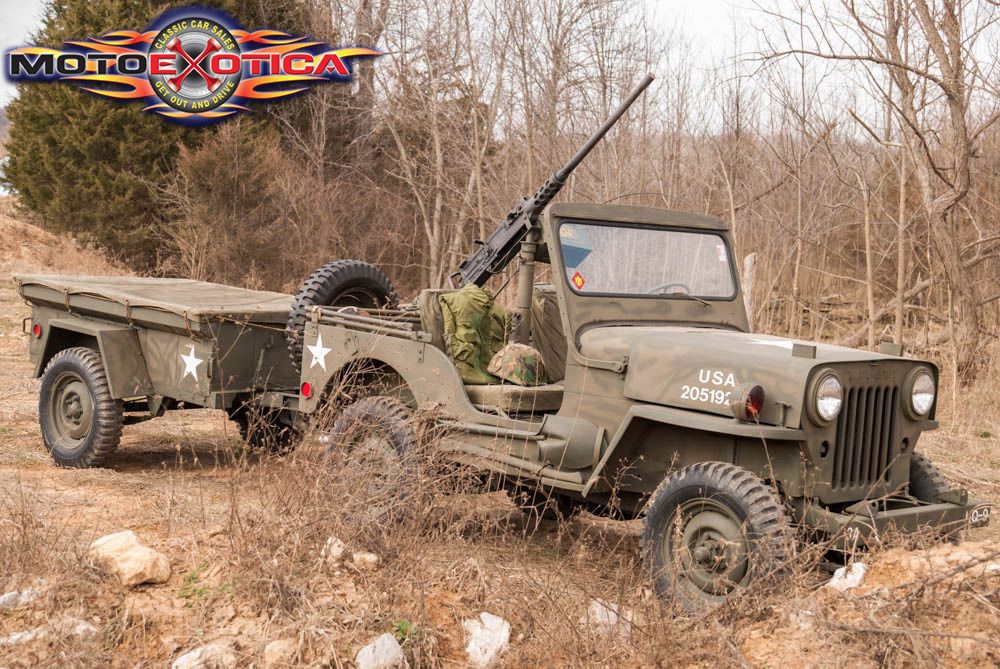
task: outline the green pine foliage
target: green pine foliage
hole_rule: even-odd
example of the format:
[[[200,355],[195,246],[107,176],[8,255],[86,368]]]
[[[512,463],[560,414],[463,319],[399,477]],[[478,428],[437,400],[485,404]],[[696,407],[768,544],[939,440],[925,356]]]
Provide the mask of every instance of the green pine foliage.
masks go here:
[[[216,128],[187,128],[142,111],[139,103],[126,104],[89,94],[68,83],[33,83],[18,85],[18,96],[6,108],[11,125],[6,147],[9,157],[2,178],[5,186],[19,197],[19,204],[44,228],[71,234],[104,247],[137,269],[152,269],[158,262],[168,215],[161,202],[162,190],[172,181],[180,146],[195,147],[217,132]],[[167,3],[144,0],[53,0],[48,6],[42,28],[31,40],[44,46],[61,47],[64,41],[82,39],[121,29],[141,30],[163,10],[191,3]],[[225,10],[250,28],[273,25],[289,31],[299,27],[293,19],[301,5],[295,2],[264,3],[248,0],[223,0],[197,3]]]
[[[123,104],[94,96],[65,83],[33,83],[19,85],[18,97],[9,104],[7,111],[11,124],[7,147],[9,158],[3,175],[6,186],[19,196],[19,202],[42,226],[55,231],[72,233],[82,239],[99,243],[138,268],[148,267],[156,260],[157,230],[163,222],[157,206],[156,185],[164,183],[176,157],[179,142],[191,140],[192,131],[140,112],[137,104]],[[95,2],[91,0],[56,0],[49,6],[41,31],[33,39],[40,44],[58,47],[66,40],[86,38],[114,30],[130,28],[140,29],[165,6],[142,0],[117,0],[113,2]]]

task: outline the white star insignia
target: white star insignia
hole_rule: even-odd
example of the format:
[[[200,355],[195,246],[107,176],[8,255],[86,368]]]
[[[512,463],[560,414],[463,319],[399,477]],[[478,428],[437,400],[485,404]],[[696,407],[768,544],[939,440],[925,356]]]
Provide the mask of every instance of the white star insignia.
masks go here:
[[[182,376],[182,380],[190,374],[195,379],[196,383],[198,379],[197,372],[198,366],[204,362],[204,360],[197,358],[195,354],[195,348],[192,343],[188,355],[181,354],[181,359],[184,364],[184,372]]]
[[[325,360],[326,356],[332,349],[323,346],[321,333],[318,337],[315,345],[310,345],[306,347],[312,355],[312,360],[310,365],[310,369],[318,365],[322,368],[324,372],[327,371]]]

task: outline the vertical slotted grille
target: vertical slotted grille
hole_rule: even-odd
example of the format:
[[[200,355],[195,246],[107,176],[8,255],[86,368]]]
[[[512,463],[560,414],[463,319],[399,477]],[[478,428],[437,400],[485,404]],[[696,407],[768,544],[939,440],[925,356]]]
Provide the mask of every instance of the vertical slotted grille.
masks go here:
[[[895,455],[896,410],[898,387],[856,387],[845,389],[844,404],[837,420],[836,444],[832,485],[835,490],[863,486],[867,487],[888,480],[890,476],[889,467]]]

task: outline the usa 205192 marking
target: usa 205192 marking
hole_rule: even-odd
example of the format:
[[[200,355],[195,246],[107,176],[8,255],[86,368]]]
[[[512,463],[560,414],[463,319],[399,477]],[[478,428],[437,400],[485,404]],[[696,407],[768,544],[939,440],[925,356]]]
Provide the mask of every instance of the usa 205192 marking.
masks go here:
[[[681,399],[688,399],[703,402],[710,402],[716,404],[723,405],[728,403],[730,398],[730,391],[702,387],[698,386],[682,385],[681,392]]]

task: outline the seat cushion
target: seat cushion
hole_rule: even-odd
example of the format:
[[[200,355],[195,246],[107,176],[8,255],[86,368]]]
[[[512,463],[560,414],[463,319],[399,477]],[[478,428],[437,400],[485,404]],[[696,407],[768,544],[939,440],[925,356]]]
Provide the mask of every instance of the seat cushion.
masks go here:
[[[560,384],[552,384],[528,387],[509,384],[493,384],[489,385],[466,385],[465,387],[471,402],[476,405],[498,407],[507,413],[553,412],[559,409],[561,405],[564,387]]]

